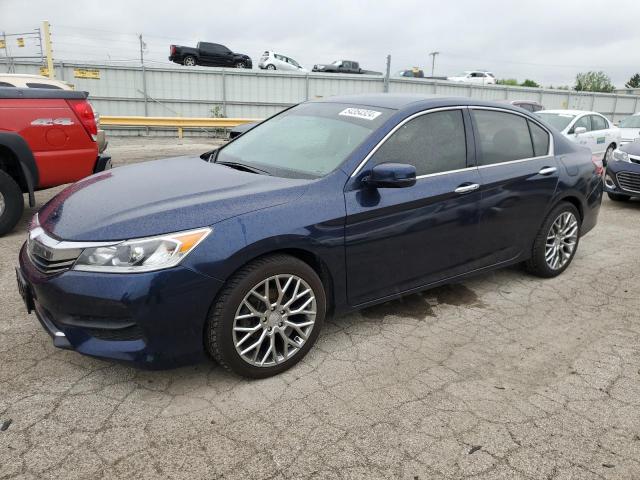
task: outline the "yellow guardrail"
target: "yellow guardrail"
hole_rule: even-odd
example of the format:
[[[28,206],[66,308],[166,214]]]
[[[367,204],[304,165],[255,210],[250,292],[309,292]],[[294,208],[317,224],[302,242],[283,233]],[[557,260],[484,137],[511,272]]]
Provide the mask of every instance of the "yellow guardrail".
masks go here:
[[[140,127],[172,127],[177,129],[179,138],[183,138],[183,128],[231,128],[246,123],[260,121],[260,119],[234,118],[209,118],[187,117],[156,117],[134,116],[106,116],[100,115],[100,126],[107,126]]]

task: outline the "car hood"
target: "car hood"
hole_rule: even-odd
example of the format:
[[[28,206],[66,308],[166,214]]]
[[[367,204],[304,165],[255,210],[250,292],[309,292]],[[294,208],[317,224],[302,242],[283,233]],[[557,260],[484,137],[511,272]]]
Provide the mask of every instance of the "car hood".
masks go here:
[[[303,194],[311,180],[289,179],[246,172],[207,162],[198,157],[178,157],[112,169],[81,180],[62,191],[39,211],[39,220],[42,227],[57,238],[73,241],[104,241],[136,238],[203,227],[245,213],[285,203]]]
[[[640,156],[640,138],[638,138],[634,141],[626,144],[619,148],[621,150],[631,155],[638,156]]]

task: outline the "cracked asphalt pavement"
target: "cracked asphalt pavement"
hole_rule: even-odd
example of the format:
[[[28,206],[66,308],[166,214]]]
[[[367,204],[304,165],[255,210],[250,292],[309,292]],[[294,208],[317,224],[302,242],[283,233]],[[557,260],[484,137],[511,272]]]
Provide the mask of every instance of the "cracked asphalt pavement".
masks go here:
[[[164,478],[205,479],[510,479],[640,479],[640,236],[640,202],[617,204],[605,198],[596,230],[583,238],[572,266],[557,279],[541,280],[513,267],[327,321],[316,346],[298,366],[279,376],[257,382],[236,377],[211,362],[169,371],[143,371],[56,349],[33,315],[28,317],[16,290],[13,270],[32,210],[26,211],[20,227],[0,240],[0,479],[60,478],[67,479]],[[117,164],[187,152],[198,153],[207,150],[203,140],[177,143],[175,139],[112,139],[109,150]],[[39,206],[58,190],[38,192]]]

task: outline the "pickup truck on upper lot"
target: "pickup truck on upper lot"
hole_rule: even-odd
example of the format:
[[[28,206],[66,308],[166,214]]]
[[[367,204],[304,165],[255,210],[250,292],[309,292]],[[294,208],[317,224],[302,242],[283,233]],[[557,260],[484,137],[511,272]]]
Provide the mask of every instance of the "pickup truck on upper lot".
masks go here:
[[[198,42],[196,48],[177,45],[170,45],[170,53],[169,60],[186,66],[194,66],[198,65],[220,67],[247,68],[252,68],[252,61],[250,57],[244,54],[234,53],[224,45],[205,42]]]
[[[313,72],[330,73],[359,74],[381,75],[383,73],[361,69],[358,62],[347,60],[337,60],[330,64],[315,64],[312,70]]]
[[[20,221],[24,206],[23,193],[28,193],[30,206],[35,206],[34,191],[77,181],[94,173],[110,168],[110,157],[99,155],[97,142],[97,125],[93,110],[85,92],[50,89],[0,87],[0,236],[8,232]]]

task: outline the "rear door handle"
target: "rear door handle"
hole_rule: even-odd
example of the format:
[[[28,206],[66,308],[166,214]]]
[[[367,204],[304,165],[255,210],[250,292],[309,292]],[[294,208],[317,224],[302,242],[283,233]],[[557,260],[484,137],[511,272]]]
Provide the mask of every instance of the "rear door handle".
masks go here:
[[[480,185],[478,184],[467,184],[469,185],[464,185],[460,186],[454,190],[456,194],[457,193],[460,194],[464,194],[472,192],[478,189],[479,189]]]
[[[556,172],[558,168],[554,167],[544,167],[537,173],[540,175],[550,175]]]

